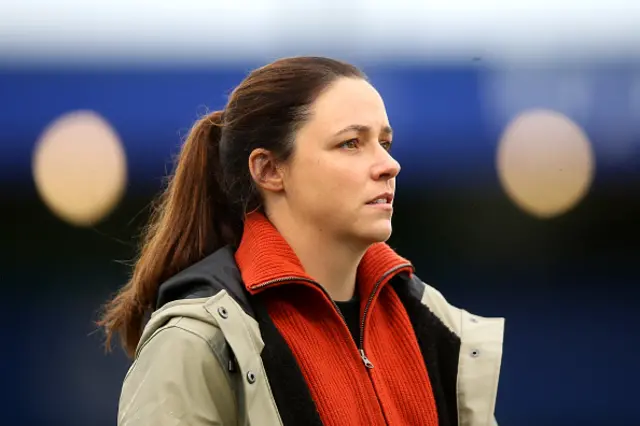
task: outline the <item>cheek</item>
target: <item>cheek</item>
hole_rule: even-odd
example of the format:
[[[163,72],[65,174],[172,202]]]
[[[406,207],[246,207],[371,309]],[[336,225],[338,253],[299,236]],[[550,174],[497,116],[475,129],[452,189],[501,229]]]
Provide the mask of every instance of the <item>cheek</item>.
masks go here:
[[[331,184],[329,190],[333,193],[335,197],[338,197],[347,205],[357,200],[362,197],[362,193],[364,186],[363,180],[361,175],[355,167],[334,165],[333,169],[331,173],[331,178],[326,180]]]
[[[322,209],[321,205],[336,211],[348,207],[362,198],[364,185],[362,177],[357,168],[347,161],[341,161],[330,155],[324,156],[320,155],[300,161],[296,166],[292,176],[295,186],[296,198],[310,206]]]

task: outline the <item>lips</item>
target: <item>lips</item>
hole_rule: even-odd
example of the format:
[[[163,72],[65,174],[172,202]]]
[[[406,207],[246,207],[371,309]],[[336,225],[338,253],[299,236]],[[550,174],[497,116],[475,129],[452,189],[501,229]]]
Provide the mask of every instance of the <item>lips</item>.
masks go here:
[[[367,204],[390,204],[393,200],[393,194],[389,192],[385,193],[383,193],[370,200]]]

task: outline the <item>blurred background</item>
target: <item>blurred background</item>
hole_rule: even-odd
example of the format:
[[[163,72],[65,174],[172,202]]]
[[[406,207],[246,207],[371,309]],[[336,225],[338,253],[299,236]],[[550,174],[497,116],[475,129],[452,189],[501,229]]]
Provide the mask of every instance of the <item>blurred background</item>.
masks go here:
[[[415,263],[419,276],[442,291],[452,303],[483,316],[506,316],[505,346],[497,408],[500,425],[637,425],[638,345],[637,305],[640,294],[640,3],[633,0],[404,1],[378,0],[270,1],[6,0],[0,2],[0,187],[2,251],[0,314],[2,320],[0,366],[3,388],[1,425],[115,425],[120,385],[130,363],[119,349],[106,356],[95,322],[103,302],[126,281],[142,225],[188,129],[200,114],[223,107],[228,94],[252,68],[286,55],[329,55],[362,66],[382,95],[395,131],[394,155],[402,163],[392,246]]]

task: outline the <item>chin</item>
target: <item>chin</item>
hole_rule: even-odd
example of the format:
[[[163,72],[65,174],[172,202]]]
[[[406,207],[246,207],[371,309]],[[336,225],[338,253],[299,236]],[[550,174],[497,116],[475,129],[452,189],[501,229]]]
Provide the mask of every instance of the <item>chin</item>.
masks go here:
[[[392,229],[390,221],[385,221],[385,223],[376,224],[363,231],[361,234],[362,239],[366,241],[368,245],[381,242],[386,242],[390,237],[392,233]]]

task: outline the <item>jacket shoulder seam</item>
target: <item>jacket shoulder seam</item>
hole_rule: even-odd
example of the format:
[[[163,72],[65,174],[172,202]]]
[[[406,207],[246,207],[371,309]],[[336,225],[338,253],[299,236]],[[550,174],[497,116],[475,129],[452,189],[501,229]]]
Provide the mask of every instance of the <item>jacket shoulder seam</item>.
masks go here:
[[[227,367],[223,361],[223,356],[213,345],[212,339],[188,327],[181,324],[186,317],[178,317],[175,322],[170,323],[163,326],[154,332],[153,335],[148,338],[139,349],[138,353],[141,353],[144,348],[158,335],[164,331],[172,329],[181,330],[192,335],[197,337],[204,342],[215,357],[226,376],[230,386],[232,385],[227,368]],[[207,324],[217,331],[213,333],[221,332],[219,328],[211,324]],[[225,347],[227,344],[225,339],[225,341]],[[224,336],[222,336],[223,340]]]

